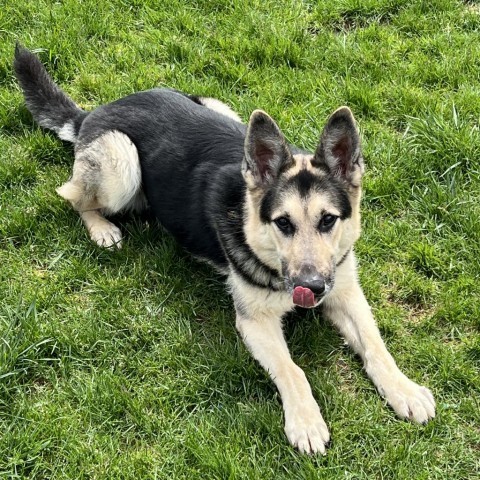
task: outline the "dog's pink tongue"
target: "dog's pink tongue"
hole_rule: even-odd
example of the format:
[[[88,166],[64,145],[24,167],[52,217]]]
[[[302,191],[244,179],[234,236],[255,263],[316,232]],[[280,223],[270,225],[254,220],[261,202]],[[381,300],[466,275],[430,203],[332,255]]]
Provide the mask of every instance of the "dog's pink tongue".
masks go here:
[[[306,308],[315,306],[315,301],[313,292],[309,288],[305,288],[300,286],[296,286],[293,292],[293,304]]]

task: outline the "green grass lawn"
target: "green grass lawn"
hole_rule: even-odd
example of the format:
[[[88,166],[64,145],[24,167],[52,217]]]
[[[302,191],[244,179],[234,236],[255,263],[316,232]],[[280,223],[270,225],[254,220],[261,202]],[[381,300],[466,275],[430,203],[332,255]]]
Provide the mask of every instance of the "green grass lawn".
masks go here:
[[[143,479],[474,479],[480,468],[480,26],[480,7],[475,1],[329,0],[320,2],[136,0],[82,1],[0,0],[0,478]],[[362,283],[390,352],[407,375],[432,389],[437,401],[437,417],[425,427],[399,420],[376,393],[360,363],[318,311],[291,315],[285,328],[295,361],[305,370],[334,439],[326,457],[303,457],[287,444],[279,396],[269,378],[253,360],[235,332],[233,306],[220,277],[185,254],[163,231],[139,218],[118,219],[126,238],[122,251],[104,251],[91,243],[77,215],[54,191],[68,177],[73,158],[72,148],[33,124],[11,70],[15,40],[36,51],[59,84],[83,107],[91,108],[138,90],[161,85],[220,98],[231,105],[246,119],[254,108],[262,108],[275,118],[291,142],[312,149],[328,114],[344,103],[354,111],[362,132],[367,169],[363,205],[363,236],[357,246]]]

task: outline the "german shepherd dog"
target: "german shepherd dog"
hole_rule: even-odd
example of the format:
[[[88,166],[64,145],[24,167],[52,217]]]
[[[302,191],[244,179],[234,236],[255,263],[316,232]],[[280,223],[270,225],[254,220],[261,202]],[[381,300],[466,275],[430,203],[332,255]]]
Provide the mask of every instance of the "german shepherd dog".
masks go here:
[[[356,123],[349,108],[341,107],[329,117],[314,154],[289,145],[274,120],[261,110],[254,110],[247,125],[226,105],[217,100],[193,96],[169,89],[155,89],[134,94],[87,112],[79,108],[52,80],[37,57],[22,47],[16,46],[14,68],[29,109],[38,123],[75,145],[75,159],[72,177],[56,191],[79,213],[93,241],[105,247],[121,246],[121,231],[103,216],[130,209],[149,208],[162,225],[194,256],[207,261],[226,277],[236,310],[236,327],[251,353],[270,375],[281,395],[285,418],[285,432],[290,443],[305,453],[324,453],[330,434],[304,373],[292,360],[282,330],[282,317],[296,306],[310,308],[322,305],[323,311],[362,360],[366,371],[380,393],[400,417],[423,423],[435,416],[435,401],[430,391],[407,378],[399,369],[384,345],[358,280],[353,246],[360,234],[361,182],[364,166]]]

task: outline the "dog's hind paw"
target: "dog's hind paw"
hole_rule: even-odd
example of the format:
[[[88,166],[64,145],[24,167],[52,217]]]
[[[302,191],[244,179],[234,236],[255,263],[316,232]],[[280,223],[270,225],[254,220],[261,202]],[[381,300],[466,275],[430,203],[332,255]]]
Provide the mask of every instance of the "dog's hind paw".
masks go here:
[[[383,396],[391,406],[400,418],[408,419],[419,423],[424,424],[435,417],[435,401],[431,391],[427,388],[415,383],[402,374],[401,377],[397,378],[387,387],[383,388],[384,392]]]
[[[304,406],[298,406],[295,412],[289,412],[285,411],[285,432],[290,443],[302,453],[311,454],[315,454],[320,453],[324,455],[326,452],[326,447],[330,440],[330,436],[327,425],[324,421],[317,404],[309,408]]]
[[[112,223],[105,220],[105,221],[93,226],[89,230],[90,236],[93,241],[98,245],[105,248],[113,248],[111,247],[121,248],[121,244],[122,236],[120,229]]]

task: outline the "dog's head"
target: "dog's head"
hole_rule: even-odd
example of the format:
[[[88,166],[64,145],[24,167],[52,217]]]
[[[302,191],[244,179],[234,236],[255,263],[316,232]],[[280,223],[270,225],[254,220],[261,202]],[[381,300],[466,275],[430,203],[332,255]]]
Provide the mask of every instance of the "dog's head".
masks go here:
[[[263,262],[281,273],[284,279],[286,289],[291,293],[295,304],[306,308],[318,305],[334,285],[336,266],[358,238],[360,231],[360,219],[359,206],[361,194],[361,179],[364,169],[359,136],[352,113],[347,107],[342,107],[332,114],[323,130],[318,146],[314,154],[294,154],[275,122],[264,111],[256,110],[250,118],[245,141],[245,154],[243,162],[243,174],[247,187],[247,215],[244,228],[247,241],[252,249]]]

